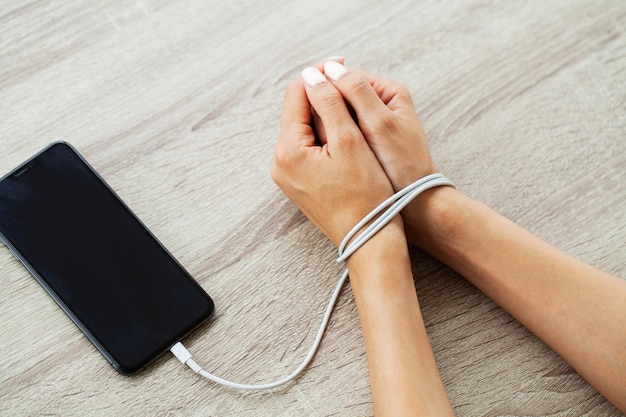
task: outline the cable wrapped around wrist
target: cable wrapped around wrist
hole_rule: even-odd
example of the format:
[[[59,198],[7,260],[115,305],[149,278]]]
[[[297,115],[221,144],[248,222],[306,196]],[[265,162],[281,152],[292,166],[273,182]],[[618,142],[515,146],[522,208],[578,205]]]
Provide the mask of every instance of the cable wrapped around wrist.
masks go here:
[[[338,249],[339,255],[336,262],[343,262],[368,240],[385,226],[403,209],[415,198],[420,194],[429,189],[440,186],[454,186],[453,182],[441,174],[437,173],[425,176],[399,191],[380,204],[358,223],[351,230],[344,238]],[[387,210],[382,214],[370,225],[348,246],[348,242],[369,222],[387,208]]]
[[[441,174],[437,173],[425,176],[399,191],[380,204],[348,232],[338,249],[339,256],[336,262],[343,262],[393,219],[405,207],[420,194],[429,189],[441,186],[454,186],[451,180]],[[271,383],[254,385],[232,382],[216,376],[202,369],[193,359],[191,354],[179,341],[170,349],[180,362],[187,365],[195,372],[208,379],[228,387],[243,390],[262,390],[274,388],[293,380],[310,363],[318,348],[323,336],[337,299],[348,275],[348,269],[346,268],[333,292],[315,339],[306,357],[299,367],[294,370],[291,374],[277,381]],[[349,244],[348,243],[370,222],[372,223]]]

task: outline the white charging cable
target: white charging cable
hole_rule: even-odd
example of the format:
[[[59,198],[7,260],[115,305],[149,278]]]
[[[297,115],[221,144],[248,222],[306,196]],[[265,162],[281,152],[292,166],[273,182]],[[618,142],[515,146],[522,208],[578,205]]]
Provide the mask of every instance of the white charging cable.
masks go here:
[[[440,186],[454,186],[451,180],[439,173],[428,175],[399,191],[379,205],[357,224],[344,238],[338,249],[339,255],[336,262],[343,262],[384,226],[416,197],[423,192],[429,189]],[[271,383],[254,385],[237,383],[223,379],[205,371],[194,361],[190,352],[185,348],[181,342],[177,342],[170,350],[178,359],[182,363],[187,365],[196,373],[219,384],[232,388],[243,390],[264,390],[274,388],[284,384],[292,380],[308,365],[315,354],[323,337],[324,333],[340,292],[348,276],[347,268],[343,273],[334,290],[311,348],[301,365],[286,377]],[[368,223],[376,218],[367,228],[348,245],[351,239]]]

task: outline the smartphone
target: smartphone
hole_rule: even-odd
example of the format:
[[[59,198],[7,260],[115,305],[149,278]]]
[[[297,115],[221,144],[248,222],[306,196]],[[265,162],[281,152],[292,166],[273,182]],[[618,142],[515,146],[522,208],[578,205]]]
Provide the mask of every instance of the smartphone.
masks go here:
[[[78,152],[67,142],[55,142],[0,179],[0,238],[118,372],[127,375],[135,374],[210,317],[215,307],[212,299],[132,212]]]

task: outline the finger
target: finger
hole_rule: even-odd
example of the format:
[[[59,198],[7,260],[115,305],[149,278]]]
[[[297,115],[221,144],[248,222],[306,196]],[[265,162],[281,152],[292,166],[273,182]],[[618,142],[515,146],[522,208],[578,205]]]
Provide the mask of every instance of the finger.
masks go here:
[[[327,76],[341,93],[345,99],[354,110],[358,123],[359,128],[370,145],[375,145],[376,139],[385,134],[393,133],[397,116],[393,112],[393,111],[383,100],[372,84],[376,79],[372,77],[368,77],[357,71],[349,70],[344,66],[339,63],[330,61],[325,64],[325,72]],[[388,94],[388,90],[381,90],[381,93]]]
[[[362,73],[353,70],[349,71],[346,67],[339,63],[334,61],[329,61],[325,63],[325,73],[328,78],[332,80],[333,85],[340,91],[342,95],[356,111],[359,120],[369,120],[373,117],[379,117],[389,112],[389,108],[372,85],[371,80]]]
[[[327,143],[327,136],[325,128],[323,123],[318,114],[313,110],[312,113],[312,123],[317,143],[323,145]],[[324,64],[329,61],[333,61],[337,62],[341,64],[345,64],[345,58],[342,56],[333,56],[327,58],[323,60],[318,61],[312,66],[322,72],[324,71]]]
[[[413,103],[411,95],[408,89],[402,84],[393,80],[380,77],[359,69],[350,68],[350,72],[354,72],[367,79],[369,83],[385,105],[393,111],[400,107],[407,106],[413,107]]]
[[[308,150],[315,146],[313,132],[310,125],[311,115],[311,108],[305,92],[302,80],[299,79],[285,89],[280,132],[275,149],[274,158],[271,169],[271,175],[275,183],[282,188],[289,183],[286,179],[291,175],[294,168],[300,165],[301,161],[309,154]]]
[[[320,118],[330,144],[334,139],[344,139],[355,136],[354,133],[358,128],[351,117],[347,106],[341,94],[328,80],[320,71],[313,67],[309,67],[302,71],[302,77],[305,82],[305,88],[306,94],[313,108]]]
[[[298,79],[287,87],[285,90],[281,119],[281,134],[277,146],[282,146],[287,142],[291,143],[296,142],[301,145],[306,146],[310,146],[314,145],[314,137],[311,130],[310,124],[312,119],[311,108],[304,87],[302,80]]]
[[[348,69],[340,64],[335,62],[327,62],[325,70],[327,77],[332,80],[334,85],[340,90],[344,97],[356,110],[366,114],[370,118],[373,112],[383,111],[372,91],[387,108],[393,112],[398,109],[407,108],[413,108],[413,100],[407,88],[402,84],[395,81],[373,75],[365,71],[354,68]]]

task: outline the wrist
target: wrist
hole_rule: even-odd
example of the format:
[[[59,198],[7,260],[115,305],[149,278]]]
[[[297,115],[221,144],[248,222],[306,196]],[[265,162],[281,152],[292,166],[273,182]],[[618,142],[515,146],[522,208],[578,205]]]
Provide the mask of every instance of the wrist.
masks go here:
[[[443,186],[428,190],[411,202],[402,212],[407,240],[421,249],[431,253],[437,252],[442,246],[455,241],[459,226],[463,224],[468,211],[468,204],[473,201],[452,187]]]
[[[353,254],[346,261],[347,266],[350,273],[350,278],[353,288],[363,285],[368,286],[381,284],[388,285],[379,280],[383,277],[395,276],[392,274],[380,274],[381,270],[388,270],[392,264],[394,268],[403,265],[409,265],[410,271],[410,261],[408,251],[407,240],[401,216],[396,216],[392,221],[371,238]],[[395,275],[399,277],[402,275]]]

